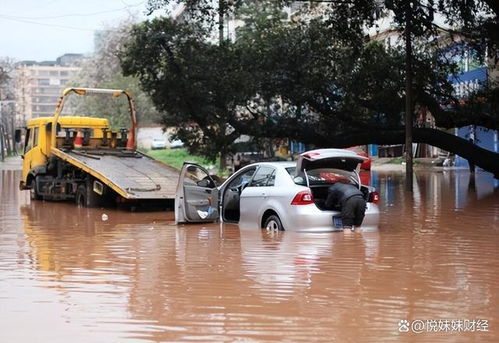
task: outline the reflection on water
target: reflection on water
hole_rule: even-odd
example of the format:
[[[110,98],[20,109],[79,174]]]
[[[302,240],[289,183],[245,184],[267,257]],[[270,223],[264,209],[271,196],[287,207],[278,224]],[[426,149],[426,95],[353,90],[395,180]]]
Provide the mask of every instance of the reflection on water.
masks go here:
[[[311,234],[291,232],[274,233],[219,224],[174,226],[173,213],[159,212],[135,213],[106,209],[80,209],[65,203],[30,202],[27,192],[17,191],[19,172],[3,171],[0,183],[0,342],[69,342],[258,341],[402,341],[444,342],[493,341],[499,340],[499,251],[499,203],[493,180],[480,173],[472,183],[467,172],[416,173],[413,195],[405,193],[403,175],[395,172],[371,173],[370,178],[381,194],[381,222],[378,230],[357,232]],[[433,333],[400,333],[398,323],[401,319],[446,320],[487,319],[489,332]],[[110,219],[102,221],[104,212]]]

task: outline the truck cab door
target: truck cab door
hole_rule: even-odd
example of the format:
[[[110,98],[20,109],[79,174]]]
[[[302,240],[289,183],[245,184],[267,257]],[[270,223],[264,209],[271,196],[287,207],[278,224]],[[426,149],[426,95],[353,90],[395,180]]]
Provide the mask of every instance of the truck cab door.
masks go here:
[[[25,142],[24,147],[23,160],[22,181],[26,181],[29,173],[35,165],[34,160],[36,158],[37,154],[40,150],[38,143],[38,139],[39,129],[38,127],[31,127],[26,130]]]
[[[177,223],[188,222],[215,222],[219,216],[218,201],[218,195],[219,191],[216,184],[207,171],[201,166],[193,163],[185,162],[181,170],[177,187],[175,202],[175,219]]]

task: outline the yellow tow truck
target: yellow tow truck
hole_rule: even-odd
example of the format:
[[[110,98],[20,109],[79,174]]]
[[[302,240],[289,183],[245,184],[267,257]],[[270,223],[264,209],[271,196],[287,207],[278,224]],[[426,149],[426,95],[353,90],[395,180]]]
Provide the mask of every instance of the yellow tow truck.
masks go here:
[[[131,94],[124,90],[85,88],[68,88],[63,91],[53,117],[39,117],[28,121],[26,129],[22,176],[20,183],[20,190],[30,190],[31,198],[35,200],[74,200],[80,206],[97,207],[112,203],[122,203],[137,206],[160,205],[164,207],[173,207],[179,171],[175,168],[162,163],[136,150],[137,122],[135,109]],[[125,96],[128,103],[131,124],[131,128],[112,131],[106,118],[75,116],[60,116],[67,97],[72,94],[83,96],[97,94],[115,97]]]

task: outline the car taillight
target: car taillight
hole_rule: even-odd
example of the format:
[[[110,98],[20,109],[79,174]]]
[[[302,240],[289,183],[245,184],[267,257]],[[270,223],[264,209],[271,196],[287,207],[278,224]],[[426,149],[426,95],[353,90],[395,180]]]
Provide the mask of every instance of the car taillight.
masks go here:
[[[376,191],[374,191],[370,193],[369,198],[369,202],[371,202],[377,204],[380,202],[380,197],[378,192]]]
[[[313,196],[310,190],[304,190],[296,194],[291,203],[291,205],[304,205],[313,204],[314,202]]]

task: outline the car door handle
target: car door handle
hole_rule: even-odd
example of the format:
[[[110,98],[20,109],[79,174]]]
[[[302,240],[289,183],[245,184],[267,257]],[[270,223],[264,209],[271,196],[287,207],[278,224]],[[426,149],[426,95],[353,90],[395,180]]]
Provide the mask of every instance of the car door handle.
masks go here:
[[[210,189],[206,189],[204,190],[206,193],[210,193],[211,195],[212,190]]]

